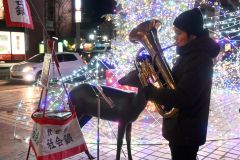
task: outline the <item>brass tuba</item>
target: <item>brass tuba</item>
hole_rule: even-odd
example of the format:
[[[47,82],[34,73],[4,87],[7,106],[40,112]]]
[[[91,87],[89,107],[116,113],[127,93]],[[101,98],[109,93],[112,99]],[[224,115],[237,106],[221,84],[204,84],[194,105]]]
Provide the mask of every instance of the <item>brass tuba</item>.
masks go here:
[[[157,32],[160,28],[161,24],[159,20],[157,20],[153,19],[142,23],[140,24],[130,32],[129,36],[129,40],[134,43],[136,43],[140,42],[148,52],[150,55],[151,59],[147,59],[141,62],[137,60],[135,61],[135,65],[139,73],[138,74],[140,80],[143,86],[144,87],[148,85],[150,83],[154,83],[158,85],[160,87],[164,87],[172,89],[176,89],[176,86],[172,77],[170,69],[164,57],[163,56],[163,49],[162,49],[157,36]],[[174,107],[169,111],[165,111],[163,105],[154,103],[159,114],[165,118],[169,118],[172,117],[178,113],[179,109]],[[160,75],[161,77],[158,76]]]

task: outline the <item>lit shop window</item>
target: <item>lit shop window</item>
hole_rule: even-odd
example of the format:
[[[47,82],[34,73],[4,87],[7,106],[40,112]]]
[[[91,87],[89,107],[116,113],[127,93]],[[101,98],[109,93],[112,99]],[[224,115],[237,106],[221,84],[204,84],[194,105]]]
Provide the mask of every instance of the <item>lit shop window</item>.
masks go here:
[[[0,54],[11,54],[11,43],[10,32],[8,32],[0,31]]]
[[[12,53],[15,54],[25,54],[25,40],[24,33],[22,32],[11,32],[12,48]]]
[[[23,60],[25,56],[25,37],[23,32],[14,32],[0,31],[0,61],[9,60]]]

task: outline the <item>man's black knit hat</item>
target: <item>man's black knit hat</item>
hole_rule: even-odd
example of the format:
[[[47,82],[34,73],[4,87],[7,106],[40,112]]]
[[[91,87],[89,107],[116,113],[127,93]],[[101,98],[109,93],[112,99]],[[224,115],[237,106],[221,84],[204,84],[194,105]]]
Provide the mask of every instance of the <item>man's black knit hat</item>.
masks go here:
[[[203,17],[201,13],[200,9],[196,8],[189,10],[182,13],[174,20],[173,25],[178,28],[190,34],[195,35],[198,37],[202,35],[204,31],[203,26]]]

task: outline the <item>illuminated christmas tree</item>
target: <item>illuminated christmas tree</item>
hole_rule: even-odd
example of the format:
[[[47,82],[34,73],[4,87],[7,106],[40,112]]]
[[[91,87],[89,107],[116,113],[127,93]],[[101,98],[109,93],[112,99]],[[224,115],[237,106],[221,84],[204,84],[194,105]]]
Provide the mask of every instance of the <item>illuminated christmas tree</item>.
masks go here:
[[[214,86],[218,88],[229,89],[227,90],[236,91],[240,92],[240,49],[239,51],[240,45],[239,41],[240,35],[240,24],[239,22],[240,10],[238,10],[234,12],[223,12],[219,17],[219,21],[217,21],[214,25],[216,29],[214,34],[218,35],[218,39],[217,39],[222,48],[222,50],[217,60],[217,62],[215,66],[214,82]]]
[[[240,91],[239,84],[240,71],[239,62],[239,42],[235,37],[239,36],[239,17],[240,11],[238,10],[234,12],[227,12],[219,6],[220,4],[211,2],[203,3],[201,1],[185,0],[186,1],[171,0],[166,1],[160,0],[117,0],[117,6],[116,13],[113,17],[113,21],[115,25],[116,38],[112,40],[112,54],[103,55],[96,57],[92,61],[88,67],[82,68],[78,71],[74,71],[73,74],[63,79],[64,81],[73,79],[83,75],[88,78],[80,83],[88,82],[99,83],[99,79],[104,79],[104,73],[106,69],[102,69],[99,64],[104,64],[100,61],[106,60],[115,66],[115,70],[113,74],[115,78],[115,81],[128,72],[134,69],[134,61],[137,51],[143,46],[140,44],[133,44],[128,39],[128,35],[132,29],[142,22],[152,19],[159,19],[162,23],[162,27],[158,34],[158,37],[162,48],[172,45],[174,42],[174,34],[172,28],[173,21],[177,15],[184,11],[200,5],[205,11],[210,8],[211,14],[204,14],[205,27],[209,28],[210,34],[221,46],[221,52],[219,57],[217,57],[216,64],[214,70],[214,88],[226,88],[237,91]],[[165,50],[164,54],[171,67],[177,55],[175,53],[175,47]],[[225,46],[230,46],[231,55],[229,56],[225,55]],[[115,85],[115,82],[111,83]]]
[[[78,71],[76,71],[71,75],[62,79],[63,81],[70,80],[74,79],[74,77],[78,77],[84,74],[88,77],[86,81],[82,81],[81,83],[91,80],[94,83],[98,83],[101,78],[95,75],[99,75],[99,72],[106,71],[99,68],[99,64],[101,64],[101,59],[106,59],[115,66],[115,70],[114,74],[116,78],[120,78],[120,76],[128,72],[133,69],[134,65],[134,60],[136,56],[137,51],[143,46],[141,45],[132,44],[128,39],[128,36],[131,30],[135,27],[142,22],[153,19],[157,19],[161,21],[162,25],[161,30],[158,37],[163,48],[170,45],[174,43],[173,39],[174,35],[172,28],[172,24],[175,17],[182,12],[191,8],[193,8],[194,0],[187,0],[183,1],[175,0],[166,1],[160,0],[117,0],[117,9],[116,13],[113,17],[117,37],[112,41],[112,54],[104,55],[95,58],[98,63],[94,63],[94,58],[89,65],[91,67],[87,67]],[[168,50],[165,54],[170,64],[174,58],[175,54],[174,48]],[[95,68],[95,70],[92,69],[94,64],[98,64]]]
[[[114,17],[114,21],[116,28],[117,35],[116,40],[112,42],[114,51],[114,58],[117,62],[117,68],[121,71],[128,71],[133,65],[133,61],[135,58],[138,49],[142,47],[142,45],[133,44],[128,40],[128,36],[131,30],[135,27],[142,22],[153,19],[157,19],[161,21],[162,25],[161,29],[158,35],[162,48],[169,46],[174,43],[173,37],[174,37],[172,26],[173,21],[176,16],[182,12],[190,8],[193,8],[194,2],[193,0],[187,0],[183,1],[173,0],[168,1],[158,0],[117,0],[117,13]],[[171,53],[166,55],[168,60],[172,61],[173,57],[173,49],[171,49],[166,53]]]

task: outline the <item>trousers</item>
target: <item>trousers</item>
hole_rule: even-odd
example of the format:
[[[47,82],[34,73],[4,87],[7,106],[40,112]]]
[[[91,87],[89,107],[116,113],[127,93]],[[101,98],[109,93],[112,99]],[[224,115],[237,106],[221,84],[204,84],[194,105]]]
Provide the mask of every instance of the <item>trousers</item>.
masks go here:
[[[169,142],[169,146],[171,151],[172,160],[196,160],[197,158],[197,153],[199,149],[199,145],[178,145],[170,143]]]

